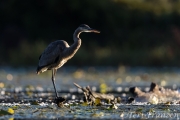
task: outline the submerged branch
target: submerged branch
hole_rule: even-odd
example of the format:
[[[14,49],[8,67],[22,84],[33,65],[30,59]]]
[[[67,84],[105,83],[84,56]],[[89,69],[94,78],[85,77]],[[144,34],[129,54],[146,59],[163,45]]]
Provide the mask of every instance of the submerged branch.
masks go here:
[[[95,100],[98,99],[102,100],[106,100],[113,104],[113,103],[117,103],[117,101],[120,101],[120,97],[116,98],[115,97],[114,95],[110,94],[105,94],[94,92],[93,92],[89,86],[88,86],[84,88],[79,85],[76,83],[74,83],[75,86],[82,90],[85,96],[85,102],[91,103],[95,103]]]

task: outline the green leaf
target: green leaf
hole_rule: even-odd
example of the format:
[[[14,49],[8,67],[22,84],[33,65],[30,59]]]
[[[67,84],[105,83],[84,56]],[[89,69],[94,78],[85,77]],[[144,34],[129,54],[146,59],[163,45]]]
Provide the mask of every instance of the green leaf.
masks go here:
[[[32,101],[31,104],[32,105],[38,105],[40,104],[36,101]]]
[[[95,100],[95,106],[97,106],[101,105],[101,99],[97,98]]]
[[[0,116],[9,115],[13,115],[14,114],[14,110],[12,108],[8,108],[8,110],[7,111],[3,110],[0,110]]]

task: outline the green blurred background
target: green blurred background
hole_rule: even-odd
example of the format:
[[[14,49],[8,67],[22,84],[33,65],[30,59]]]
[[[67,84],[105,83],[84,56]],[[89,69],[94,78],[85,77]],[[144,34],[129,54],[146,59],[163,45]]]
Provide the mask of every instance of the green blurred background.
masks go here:
[[[91,27],[100,30],[102,34],[86,33],[81,34],[82,46],[74,57],[74,58],[68,61],[67,65],[84,66],[104,66],[108,65],[115,66],[123,65],[132,66],[180,66],[180,8],[180,0],[1,0],[0,3],[0,66],[36,66],[38,63],[38,58],[48,44],[53,41],[60,39],[66,40],[71,45],[73,42],[73,32],[79,25],[83,23],[87,24]]]

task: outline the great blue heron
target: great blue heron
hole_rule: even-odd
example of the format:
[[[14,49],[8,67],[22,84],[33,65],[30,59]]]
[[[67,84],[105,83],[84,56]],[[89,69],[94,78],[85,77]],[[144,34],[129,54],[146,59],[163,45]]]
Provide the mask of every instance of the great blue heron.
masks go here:
[[[81,39],[79,37],[80,33],[85,32],[89,32],[100,33],[100,31],[90,28],[88,25],[84,24],[82,24],[76,29],[73,35],[73,38],[74,42],[70,47],[67,42],[63,40],[58,40],[51,43],[48,46],[40,56],[39,59],[39,63],[37,68],[36,73],[39,74],[46,71],[47,70],[52,70],[52,80],[56,96],[56,99],[54,100],[62,100],[62,98],[58,96],[57,89],[56,91],[55,76],[58,68],[59,68],[70,59],[71,59],[80,47],[81,43]]]

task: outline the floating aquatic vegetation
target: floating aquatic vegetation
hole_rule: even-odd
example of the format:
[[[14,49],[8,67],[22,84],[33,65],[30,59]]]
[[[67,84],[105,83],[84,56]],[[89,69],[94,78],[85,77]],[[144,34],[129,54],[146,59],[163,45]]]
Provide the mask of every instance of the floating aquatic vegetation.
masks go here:
[[[14,110],[11,108],[9,108],[6,110],[1,109],[0,112],[0,116],[9,115],[13,115],[14,114]]]
[[[14,110],[12,108],[8,108],[7,112],[11,114],[14,114]]]
[[[34,105],[39,105],[38,101],[33,101],[29,104]]]
[[[86,105],[88,106],[82,106],[82,102],[80,101],[72,101],[70,100],[65,102],[67,103],[63,105],[66,107],[60,108],[55,104],[49,103],[44,104],[43,106],[39,104],[39,105],[22,104],[18,104],[14,107],[14,103],[10,104],[11,103],[5,104],[0,103],[0,109],[7,112],[4,114],[0,118],[1,119],[9,116],[9,118],[11,117],[12,113],[11,110],[17,111],[13,113],[14,117],[18,119],[23,119],[27,118],[32,119],[36,118],[37,119],[53,119],[57,118],[72,119],[76,118],[77,119],[82,119],[80,118],[87,119],[94,118],[94,119],[98,118],[99,119],[121,119],[119,118],[126,119],[130,119],[135,117],[141,119],[145,117],[160,118],[165,118],[170,115],[171,118],[176,118],[180,115],[179,112],[180,112],[179,105],[175,105],[175,106],[171,105],[159,104],[155,105],[147,104],[141,103],[143,104],[112,104],[114,105],[109,104],[98,106],[92,106]],[[76,105],[72,106],[74,103],[76,103]],[[10,109],[8,110],[8,108],[12,108]],[[7,111],[11,112],[11,115],[9,112]],[[159,115],[158,116],[158,117],[155,116]]]
[[[107,91],[107,85],[105,83],[101,83],[103,84],[100,84],[100,93],[106,93]]]
[[[88,102],[84,102],[80,105],[84,106],[88,106]]]
[[[95,105],[96,106],[100,106],[101,104],[101,99],[99,98],[95,98],[94,106]]]

